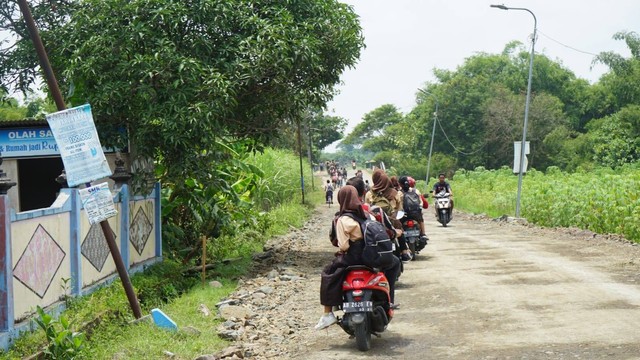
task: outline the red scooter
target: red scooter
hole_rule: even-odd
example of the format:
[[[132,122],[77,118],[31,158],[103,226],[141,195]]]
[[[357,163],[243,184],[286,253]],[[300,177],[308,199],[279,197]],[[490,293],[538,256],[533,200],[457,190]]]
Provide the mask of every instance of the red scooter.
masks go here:
[[[347,274],[343,283],[343,302],[342,309],[344,313],[343,317],[339,319],[339,324],[346,333],[355,337],[357,348],[361,351],[370,350],[371,334],[377,335],[384,331],[393,316],[393,311],[390,307],[389,284],[383,272],[363,265],[347,267]]]

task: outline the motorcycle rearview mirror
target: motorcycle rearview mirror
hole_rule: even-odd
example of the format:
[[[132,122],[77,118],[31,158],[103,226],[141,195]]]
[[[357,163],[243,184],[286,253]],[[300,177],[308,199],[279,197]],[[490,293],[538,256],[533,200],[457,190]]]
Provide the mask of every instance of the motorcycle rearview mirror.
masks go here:
[[[396,219],[399,220],[404,217],[405,213],[404,211],[400,210],[401,211],[397,211],[396,215]]]

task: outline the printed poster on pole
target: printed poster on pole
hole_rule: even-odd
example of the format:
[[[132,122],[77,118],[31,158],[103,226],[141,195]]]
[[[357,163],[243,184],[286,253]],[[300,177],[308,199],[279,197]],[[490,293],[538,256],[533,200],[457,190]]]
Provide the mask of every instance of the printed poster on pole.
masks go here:
[[[80,106],[50,114],[46,117],[60,152],[66,173],[68,185],[71,187],[112,175],[111,169],[108,164],[98,137],[89,104]]]
[[[108,187],[108,183],[104,182],[96,185],[79,190],[80,195],[83,207],[85,210],[88,218],[91,225],[98,223],[109,218],[117,215],[117,211],[115,208],[113,201],[113,197]]]

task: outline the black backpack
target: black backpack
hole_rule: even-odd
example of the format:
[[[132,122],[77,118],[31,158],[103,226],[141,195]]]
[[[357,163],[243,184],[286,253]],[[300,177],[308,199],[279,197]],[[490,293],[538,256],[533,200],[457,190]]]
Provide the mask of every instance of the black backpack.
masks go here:
[[[354,214],[349,213],[345,213],[345,215],[357,221],[360,225],[363,235],[364,247],[362,255],[362,259],[364,264],[370,267],[384,269],[393,265],[393,244],[387,233],[385,226],[381,223],[373,220],[367,219],[365,220],[360,218]]]
[[[410,190],[404,193],[403,204],[403,208],[405,212],[409,215],[417,215],[421,214],[422,205],[422,201],[420,197],[415,190]]]

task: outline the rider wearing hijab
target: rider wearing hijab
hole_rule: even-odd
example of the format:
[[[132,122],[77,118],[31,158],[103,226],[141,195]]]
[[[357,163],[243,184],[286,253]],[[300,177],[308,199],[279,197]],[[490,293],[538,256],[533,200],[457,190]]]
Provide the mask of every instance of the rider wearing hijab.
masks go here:
[[[339,251],[333,261],[323,269],[320,293],[321,303],[324,307],[324,313],[315,328],[318,329],[323,329],[337,322],[336,318],[332,311],[332,306],[337,306],[342,304],[342,283],[344,276],[344,269],[352,265],[362,265],[361,255],[364,247],[363,235],[359,222],[350,217],[344,215],[349,213],[363,220],[368,218],[362,207],[362,203],[358,196],[356,188],[350,185],[346,185],[339,190],[337,197],[340,208],[337,220],[335,224],[337,241]]]
[[[403,210],[403,199],[402,192],[398,192],[393,186],[391,181],[384,171],[380,169],[376,169],[372,175],[373,185],[370,191],[365,195],[365,203],[373,205],[376,194],[380,194],[388,200],[391,207],[391,209],[386,213],[391,214],[391,222],[400,234],[402,229],[402,224],[395,218],[395,214],[399,211]],[[399,236],[398,240],[402,261],[408,261],[411,259],[412,255],[409,250],[404,236]]]
[[[384,171],[380,169],[376,169],[372,175],[373,186],[369,192],[365,195],[365,202],[372,205],[375,194],[380,194],[388,200],[392,208],[391,211],[396,212],[402,209],[402,200],[401,195],[392,185],[391,181]]]

